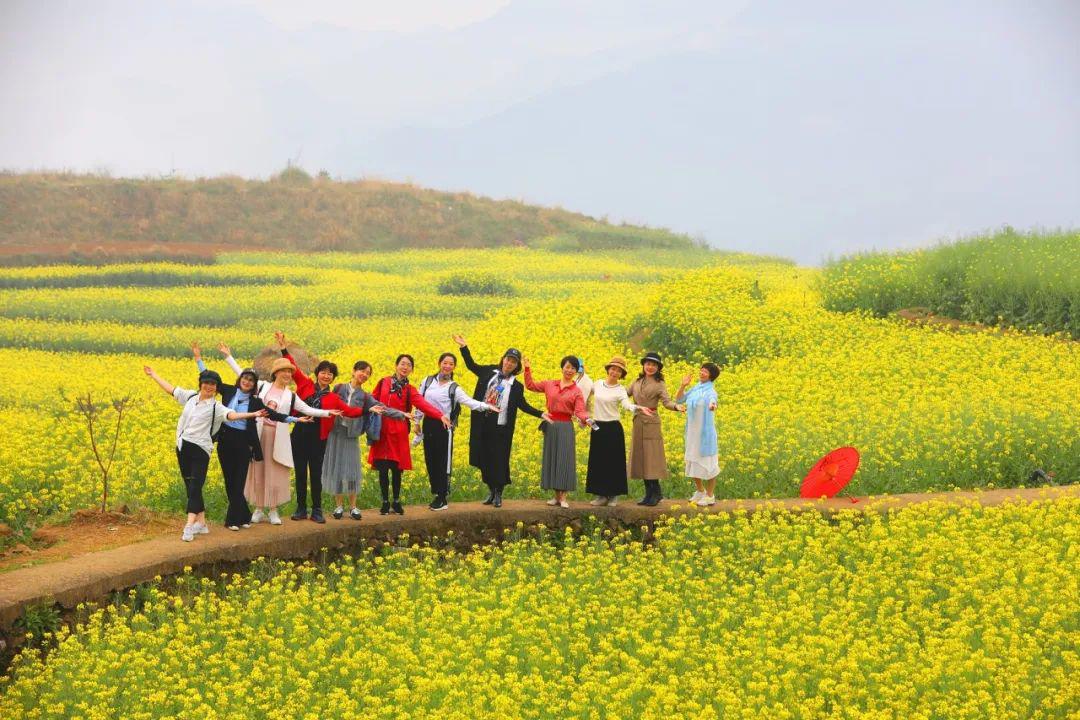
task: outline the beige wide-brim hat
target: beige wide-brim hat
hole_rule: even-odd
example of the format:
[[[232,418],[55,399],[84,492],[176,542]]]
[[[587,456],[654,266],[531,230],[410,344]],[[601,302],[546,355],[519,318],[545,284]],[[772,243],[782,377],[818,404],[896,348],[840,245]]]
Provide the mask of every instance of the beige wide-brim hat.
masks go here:
[[[625,359],[621,356],[614,356],[604,367],[606,372],[610,367],[614,366],[621,369],[624,377],[628,374],[628,371]]]
[[[293,370],[293,364],[287,359],[283,357],[275,360],[271,366],[270,371],[270,378],[273,379],[276,373],[281,370],[287,369],[291,371]]]

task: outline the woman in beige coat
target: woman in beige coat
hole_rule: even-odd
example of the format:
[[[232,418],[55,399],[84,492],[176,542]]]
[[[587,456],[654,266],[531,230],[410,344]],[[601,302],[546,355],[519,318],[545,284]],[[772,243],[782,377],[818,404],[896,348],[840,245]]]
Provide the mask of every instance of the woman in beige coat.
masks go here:
[[[641,411],[634,413],[629,463],[629,478],[645,480],[645,497],[637,504],[647,506],[656,506],[662,498],[660,480],[668,476],[660,416],[654,412],[650,414]],[[626,392],[635,405],[655,411],[660,404],[670,410],[679,411],[680,407],[670,398],[662,373],[663,364],[659,355],[655,353],[648,353],[641,360],[642,372]]]

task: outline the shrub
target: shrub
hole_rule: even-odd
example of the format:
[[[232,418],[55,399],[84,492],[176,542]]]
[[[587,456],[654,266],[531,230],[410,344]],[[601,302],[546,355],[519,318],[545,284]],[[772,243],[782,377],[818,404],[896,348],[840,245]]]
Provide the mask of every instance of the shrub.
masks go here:
[[[514,286],[509,282],[492,275],[466,276],[460,275],[454,275],[443,280],[437,285],[439,294],[446,295],[512,296],[516,294]]]

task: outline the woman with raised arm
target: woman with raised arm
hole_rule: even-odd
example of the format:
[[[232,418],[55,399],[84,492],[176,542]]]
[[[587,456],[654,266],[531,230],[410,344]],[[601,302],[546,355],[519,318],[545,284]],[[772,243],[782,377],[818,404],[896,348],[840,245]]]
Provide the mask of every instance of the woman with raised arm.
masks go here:
[[[689,501],[701,507],[714,505],[716,479],[719,474],[717,435],[715,424],[715,415],[718,399],[714,383],[720,372],[719,366],[710,362],[704,362],[699,369],[699,382],[686,392],[693,379],[692,372],[684,378],[676,395],[676,402],[681,403],[686,415],[685,446],[685,474],[693,480],[696,491]]]
[[[642,410],[636,413],[633,420],[629,467],[630,478],[645,480],[645,497],[637,504],[647,506],[655,506],[663,499],[660,481],[668,476],[660,418],[655,412],[659,405],[677,412],[680,407],[671,400],[662,373],[663,364],[659,355],[655,353],[648,353],[641,359],[642,371],[628,390],[628,395]],[[644,409],[654,410],[653,414],[645,414]]]
[[[655,410],[635,405],[629,401],[626,389],[621,383],[628,371],[624,357],[616,356],[605,366],[606,378],[592,384],[593,404],[592,425],[594,429],[591,435],[585,490],[595,496],[590,504],[596,506],[616,506],[618,496],[628,494],[625,433],[620,418],[620,408],[630,412],[641,412],[647,415],[655,415]]]
[[[196,534],[205,534],[209,532],[205,519],[205,506],[202,492],[206,477],[215,437],[224,422],[241,421],[251,418],[260,418],[267,414],[265,410],[253,412],[237,412],[226,407],[215,397],[222,382],[220,376],[215,371],[204,371],[200,373],[198,391],[188,390],[175,386],[158,376],[150,366],[144,366],[144,372],[183,407],[177,426],[175,446],[180,472],[185,484],[187,521],[181,539],[190,543]]]
[[[510,483],[510,457],[518,410],[539,418],[544,414],[524,399],[524,386],[514,378],[521,370],[521,352],[514,348],[507,349],[497,365],[482,365],[475,362],[463,336],[454,334],[453,339],[460,347],[465,364],[478,378],[473,395],[474,400],[485,402],[497,410],[473,418],[470,427],[469,463],[480,470],[482,480],[488,488],[488,494],[483,504],[501,508],[504,488]]]
[[[588,420],[581,391],[575,380],[578,372],[578,360],[572,356],[566,356],[560,362],[562,378],[555,380],[537,381],[533,379],[529,359],[523,359],[525,386],[531,391],[545,393],[547,411],[543,416],[547,423],[544,430],[541,477],[541,488],[554,491],[554,496],[547,504],[568,508],[567,493],[576,490],[576,456],[574,430],[571,421],[575,418],[585,427]]]
[[[454,375],[457,359],[453,353],[445,352],[438,357],[439,373],[426,377],[420,384],[420,394],[430,403],[451,419],[451,428],[444,428],[440,422],[423,416],[419,411],[414,411],[414,432],[416,439],[423,441],[425,462],[433,499],[428,508],[440,512],[448,507],[453,451],[453,437],[462,404],[474,412],[498,411],[494,407],[471,397],[455,382]],[[473,422],[479,422],[478,416]]]
[[[308,519],[308,490],[310,486],[311,521],[325,523],[322,510],[323,483],[322,479],[328,429],[324,432],[323,424],[329,425],[335,421],[331,418],[316,425],[300,426],[293,430],[290,438],[294,462],[296,497],[296,509],[290,519],[298,521]],[[321,360],[314,370],[312,388],[309,394],[302,393],[298,376],[303,374],[294,363],[294,381],[297,387],[297,395],[311,407],[320,409],[341,408],[340,404],[335,403],[329,397],[332,393],[332,384],[338,375],[337,364],[327,360]]]
[[[289,476],[293,464],[292,449],[287,424],[276,422],[269,418],[262,418],[260,422],[260,438],[263,460],[251,462],[245,487],[245,497],[256,508],[251,523],[257,523],[267,518],[272,525],[282,525],[278,510],[279,506],[288,502],[290,497]],[[259,381],[258,396],[266,407],[291,416],[295,411],[308,416],[322,418],[340,415],[342,411],[312,408],[288,388],[293,376],[294,367],[288,359],[278,358],[272,365],[270,371],[271,382]],[[229,354],[226,360],[235,363]]]
[[[385,515],[392,511],[403,516],[404,509],[400,501],[402,471],[413,469],[409,443],[410,416],[413,408],[419,409],[426,416],[438,421],[448,430],[451,426],[451,420],[421,395],[418,390],[409,383],[408,378],[414,367],[412,355],[400,354],[395,361],[395,373],[381,379],[372,393],[376,401],[388,408],[404,412],[407,418],[402,421],[389,414],[384,418],[379,438],[369,449],[369,464],[378,470],[382,503],[380,514]],[[389,498],[392,475],[393,503]]]
[[[223,477],[228,503],[224,524],[227,529],[234,531],[250,527],[252,514],[244,495],[248,469],[252,460],[263,461],[257,421],[251,418],[226,421],[221,427],[218,439],[218,457]],[[252,368],[244,368],[238,376],[234,386],[220,385],[223,404],[232,411],[241,413],[262,411],[266,408],[256,394],[258,376]],[[299,418],[267,410],[267,416],[277,422],[295,422],[310,424],[313,419],[306,416]],[[192,343],[192,351],[200,372],[206,371],[207,367],[202,358],[199,343]]]

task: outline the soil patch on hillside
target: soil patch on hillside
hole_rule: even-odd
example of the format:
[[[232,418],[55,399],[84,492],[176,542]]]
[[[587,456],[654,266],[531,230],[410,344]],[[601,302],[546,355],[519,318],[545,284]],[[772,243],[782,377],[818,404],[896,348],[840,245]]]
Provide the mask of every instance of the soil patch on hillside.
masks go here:
[[[141,510],[136,512],[79,510],[66,522],[46,525],[34,531],[30,543],[17,543],[0,554],[0,573],[25,567],[64,560],[96,552],[125,546],[171,533],[176,534],[180,532],[185,521],[183,516]]]

